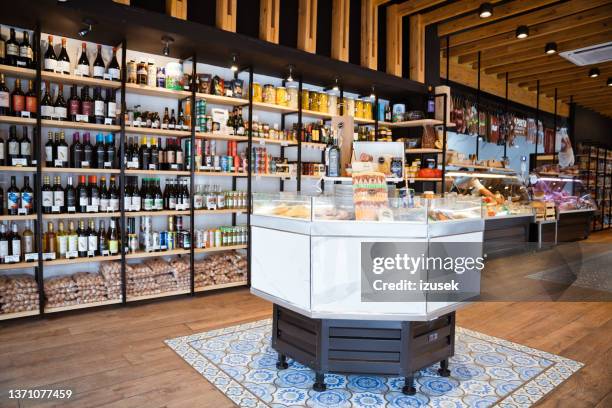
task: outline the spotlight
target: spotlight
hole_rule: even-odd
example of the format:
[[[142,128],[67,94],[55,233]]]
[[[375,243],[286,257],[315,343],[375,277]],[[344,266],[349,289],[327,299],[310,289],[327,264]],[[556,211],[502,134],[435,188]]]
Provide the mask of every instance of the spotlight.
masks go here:
[[[523,24],[516,29],[516,38],[521,39],[527,38],[529,35],[529,28]]]
[[[92,30],[93,26],[96,22],[95,21],[91,19],[86,18],[82,20],[82,22],[85,26],[78,31],[78,35],[81,37],[84,37],[88,35]]]
[[[164,56],[169,56],[170,54],[170,44],[174,42],[174,40],[172,37],[165,35],[163,36],[162,36],[161,40],[164,45],[162,52]]]
[[[339,85],[339,81],[337,77],[336,76],[334,85],[332,89],[332,90],[338,92],[340,90]]]
[[[479,17],[485,19],[483,18],[488,18],[492,16],[493,12],[493,6],[489,3],[483,3],[480,5],[479,12]]]
[[[286,81],[289,82],[293,82],[293,80],[294,80],[292,76],[293,68],[294,68],[293,65],[289,65],[288,68],[288,76],[286,77]]]
[[[557,52],[557,44],[554,42],[550,42],[546,44],[545,49],[545,53],[548,54],[553,54]]]
[[[597,78],[600,74],[600,72],[598,68],[591,68],[589,72],[589,77],[592,78]]]
[[[373,100],[375,100],[376,96],[375,91],[375,86],[373,85],[372,84],[370,98]]]
[[[612,87],[612,77],[609,77],[607,80],[607,86]]]
[[[237,63],[237,55],[238,54],[234,53],[232,55],[232,62],[230,68],[231,71],[235,73],[236,72],[239,70]]]

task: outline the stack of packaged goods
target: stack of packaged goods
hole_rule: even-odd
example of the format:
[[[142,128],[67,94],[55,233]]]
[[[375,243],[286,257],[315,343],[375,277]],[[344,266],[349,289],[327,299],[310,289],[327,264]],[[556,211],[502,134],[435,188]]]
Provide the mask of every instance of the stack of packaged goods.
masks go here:
[[[107,297],[109,300],[121,298],[121,264],[118,262],[104,262],[100,268],[100,273],[103,279],[105,288],[106,288]]]
[[[178,290],[185,290],[190,288],[190,261],[186,258],[173,257],[170,261],[170,265],[172,266],[174,276],[177,282]]]
[[[246,281],[246,271],[247,267],[246,256],[236,251],[232,251],[227,253],[211,255],[207,257],[203,260],[195,264],[195,284],[196,288],[206,287],[207,286],[242,281]]]
[[[187,281],[187,285],[181,287],[178,281],[176,272],[172,264],[160,258],[148,260],[144,263],[154,272],[155,279],[162,293],[165,292],[169,292],[189,288],[189,281]],[[187,279],[190,277],[187,274]]]
[[[162,293],[161,292],[159,285],[156,281],[152,270],[144,264],[135,264],[131,265],[126,265],[127,289],[127,296],[143,296]]]
[[[98,302],[107,300],[107,289],[102,275],[98,273],[80,272],[73,274],[73,279],[76,283],[78,290],[78,297],[79,303],[87,303]]]
[[[61,307],[74,305],[80,303],[78,299],[78,288],[76,282],[73,280],[71,275],[66,276],[58,276],[45,279],[44,283],[46,302],[46,307]]]
[[[126,265],[127,285],[127,292],[129,296],[144,296],[189,289],[190,285],[189,263],[189,259],[174,259],[169,263],[160,258],[148,260],[142,264]]]
[[[6,314],[37,310],[39,305],[39,296],[36,282],[33,276],[24,274],[22,275],[10,275],[0,276],[0,314]]]

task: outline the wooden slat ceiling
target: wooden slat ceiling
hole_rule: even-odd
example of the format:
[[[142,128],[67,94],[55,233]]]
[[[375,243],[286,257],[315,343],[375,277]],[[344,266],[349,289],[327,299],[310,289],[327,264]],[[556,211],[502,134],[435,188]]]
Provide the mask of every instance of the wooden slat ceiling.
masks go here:
[[[558,53],[612,41],[612,0],[517,0],[489,1],[493,6],[493,16],[483,19],[478,16],[478,6],[486,1],[461,0],[444,4],[431,1],[436,8],[427,10],[423,17],[425,23],[437,22],[442,47],[441,60],[446,60],[445,43],[449,40],[450,60],[477,70],[478,52],[481,56],[480,67],[482,74],[503,78],[507,75],[511,84],[532,92],[536,90],[539,80],[541,97],[554,97],[556,88],[558,99],[566,103],[572,99],[575,103],[612,117],[612,87],[605,84],[612,75],[612,61],[590,66],[578,66],[556,54],[547,54],[543,51],[547,43],[556,42]],[[526,25],[529,29],[529,36],[524,39],[516,39],[515,32],[519,25]],[[587,72],[596,66],[601,72],[598,78],[590,78]]]

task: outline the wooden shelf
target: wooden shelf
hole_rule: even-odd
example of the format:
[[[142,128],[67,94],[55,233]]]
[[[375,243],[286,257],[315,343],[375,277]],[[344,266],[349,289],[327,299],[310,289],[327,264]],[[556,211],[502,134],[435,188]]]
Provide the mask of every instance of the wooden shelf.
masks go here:
[[[374,119],[370,119],[360,118],[355,117],[354,119],[354,123],[357,124],[364,124],[373,125],[375,124],[375,120]],[[380,126],[380,121],[379,124]]]
[[[13,124],[17,125],[34,126],[36,125],[36,119],[30,118],[26,118],[14,116],[0,116],[0,123]]]
[[[25,311],[13,313],[0,313],[0,321],[5,320],[15,319],[25,317],[32,316],[36,316],[40,314],[38,308],[37,310]]]
[[[323,143],[313,142],[301,142],[301,147],[304,148],[309,148],[321,150],[326,150],[324,149],[328,146],[327,145]]]
[[[189,171],[169,170],[148,170],[130,169],[125,171],[125,175],[140,175],[161,176],[187,176],[191,175]]]
[[[127,83],[125,88],[127,93],[140,94],[138,95],[152,96],[174,98],[183,99],[191,96],[191,92],[182,90],[175,90],[163,88],[153,87],[148,86],[144,85],[140,85],[131,83]]]
[[[189,215],[191,211],[187,210],[162,210],[160,211],[133,211],[135,212],[126,211],[126,217],[147,216],[157,216],[180,215]]]
[[[409,148],[404,150],[406,151],[404,152],[411,154],[419,154],[438,153],[442,153],[442,149],[430,148]]]
[[[247,286],[247,281],[239,281],[235,282],[231,282],[223,284],[218,284],[195,288],[195,292],[203,292],[221,289],[228,288],[243,286]]]
[[[256,179],[261,178],[275,178],[292,179],[296,179],[296,176],[293,176],[288,173],[284,173],[266,174],[260,174],[254,173],[253,172],[252,177]]]
[[[87,130],[107,132],[117,132],[121,130],[121,127],[117,125],[108,125],[91,123],[64,121],[44,119],[41,121],[42,127],[60,128],[80,130]]]
[[[254,110],[260,110],[272,112],[289,113],[297,113],[298,109],[290,108],[286,106],[282,106],[274,104],[267,103],[261,102],[253,102],[253,106]]]
[[[43,214],[43,219],[48,220],[52,220],[59,219],[57,220],[69,219],[92,218],[109,218],[120,217],[121,213],[119,212],[99,212],[97,213],[71,213],[49,214]]]
[[[319,118],[324,119],[330,119],[334,116],[332,114],[326,113],[310,110],[303,109],[302,112],[302,116]]]
[[[416,181],[423,181],[428,182],[426,181],[433,182],[438,182],[442,181],[442,178],[432,178],[416,177],[412,178],[408,177],[405,179],[409,182]]]
[[[443,125],[443,121],[432,119],[421,119],[419,120],[406,121],[398,122],[379,122],[379,126],[385,126],[391,128],[398,128],[413,127],[428,126]]]
[[[239,141],[244,141],[244,142],[248,141],[248,136],[232,135],[220,134],[216,133],[204,132],[196,132],[196,138],[206,139],[213,140]]]
[[[30,220],[34,220],[38,217],[37,216],[36,214],[32,214],[28,215],[0,215],[0,221],[15,221]]]
[[[38,168],[34,167],[28,167],[8,166],[0,166],[0,172],[36,172]]]
[[[352,177],[349,176],[345,177],[331,177],[323,176],[322,179],[326,181],[330,181],[332,182],[336,181],[341,182],[352,182]],[[396,183],[403,182],[404,180],[403,178],[391,177],[387,177],[386,180],[387,183],[391,182]]]
[[[4,264],[0,264],[0,270],[5,270],[20,269],[37,267],[38,266],[38,262],[34,261],[32,262],[23,262]]]
[[[144,300],[160,298],[180,295],[189,294],[191,290],[187,289],[183,289],[185,290],[179,290],[148,295],[138,296],[128,296],[127,298],[127,302],[132,302]]]
[[[41,71],[41,76],[43,80],[48,80],[55,83],[67,84],[72,85],[84,85],[93,87],[97,87],[117,89],[121,87],[121,82],[119,81],[104,80],[81,76],[64,74],[56,73],[55,72]]]
[[[82,257],[69,259],[64,259],[48,260],[44,261],[44,266],[51,266],[73,264],[88,263],[99,262],[103,262],[117,260],[121,259],[121,255],[113,255],[111,256]]]
[[[196,99],[203,99],[207,101],[207,103],[213,104],[235,106],[244,106],[248,105],[249,101],[243,98],[236,98],[224,96],[216,95],[201,93],[196,93]]]
[[[247,249],[248,245],[235,245],[231,246],[214,247],[208,248],[195,248],[194,251],[195,254],[206,253],[221,252],[235,250],[243,249]]]
[[[87,174],[119,174],[121,170],[117,169],[108,169],[86,168],[65,168],[45,167],[42,168],[43,173],[67,173],[76,175]]]
[[[137,259],[155,257],[171,256],[178,255],[188,255],[191,251],[187,249],[176,249],[174,250],[170,250],[155,252],[144,252],[130,253],[125,255],[126,259]]]
[[[125,132],[131,134],[135,134],[154,135],[158,136],[179,137],[177,138],[186,137],[190,137],[192,132],[188,131],[178,130],[160,129],[141,127],[127,126],[126,125]]]
[[[235,214],[246,213],[247,209],[225,209],[215,210],[197,209],[199,210],[194,210],[194,214],[197,215],[206,215],[225,214]]]
[[[45,307],[45,313],[56,313],[66,311],[97,307],[111,305],[119,304],[122,302],[121,299],[112,299],[110,300],[103,301],[84,303],[59,307]]]
[[[0,65],[0,73],[2,73],[6,76],[19,78],[32,79],[36,78],[36,70],[34,69],[25,68],[6,65]]]
[[[255,145],[256,143],[261,144],[275,144],[283,146],[286,146],[297,145],[297,142],[293,141],[283,140],[271,139],[258,137],[254,137],[253,136],[252,141]]]
[[[247,177],[249,173],[243,172],[234,173],[230,172],[222,172],[200,171],[196,171],[195,174],[197,176],[201,176],[222,177]]]

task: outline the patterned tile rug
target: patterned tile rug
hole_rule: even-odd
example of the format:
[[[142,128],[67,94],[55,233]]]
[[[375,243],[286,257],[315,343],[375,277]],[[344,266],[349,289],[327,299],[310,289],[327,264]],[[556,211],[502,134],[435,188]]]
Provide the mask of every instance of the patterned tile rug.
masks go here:
[[[403,379],[395,377],[325,374],[327,392],[317,393],[311,389],[315,372],[290,359],[287,370],[276,370],[277,353],[270,346],[271,320],[263,320],[198,334],[167,340],[166,344],[230,399],[240,407],[268,407],[273,408],[296,407],[372,408],[419,407],[423,406],[440,407],[527,407],[533,405],[583,366],[579,362],[465,329],[457,327],[455,356],[450,360],[451,377],[441,378],[433,366],[417,373],[415,384],[418,393],[412,397],[402,394]]]

